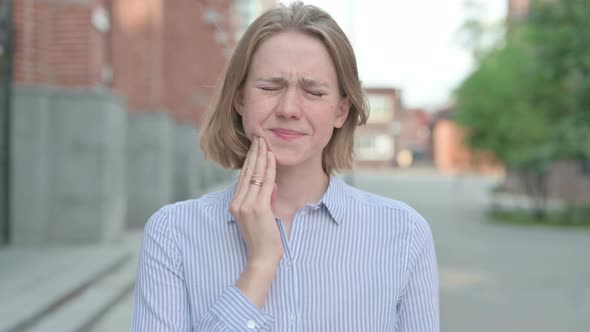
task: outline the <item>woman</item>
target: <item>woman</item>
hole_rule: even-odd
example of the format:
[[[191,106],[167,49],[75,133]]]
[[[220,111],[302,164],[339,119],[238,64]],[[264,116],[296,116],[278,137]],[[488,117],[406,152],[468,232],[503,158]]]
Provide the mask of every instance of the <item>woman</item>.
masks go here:
[[[238,182],[226,190],[164,207],[153,215],[146,226],[139,264],[132,331],[439,331],[437,269],[433,242],[429,226],[419,214],[406,205],[352,188],[331,174],[336,170],[349,167],[352,159],[353,136],[356,125],[366,122],[366,108],[352,48],[344,33],[330,16],[318,8],[297,3],[287,8],[281,7],[265,13],[251,25],[238,44],[227,70],[219,99],[203,131],[201,144],[205,155],[226,167],[241,168]]]

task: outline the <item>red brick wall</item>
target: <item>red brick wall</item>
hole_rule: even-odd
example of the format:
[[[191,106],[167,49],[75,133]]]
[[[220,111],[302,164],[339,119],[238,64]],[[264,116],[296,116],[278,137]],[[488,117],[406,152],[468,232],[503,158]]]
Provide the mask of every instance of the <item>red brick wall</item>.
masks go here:
[[[162,109],[169,111],[178,121],[199,123],[211,100],[211,96],[227,61],[226,54],[235,43],[231,0],[91,0],[83,1],[61,0],[14,0],[13,13],[16,33],[14,63],[14,81],[21,84],[38,84],[67,87],[87,88],[99,85],[110,87],[126,98],[130,112],[147,112]],[[96,30],[91,23],[92,11],[98,7],[104,7],[109,14],[110,30],[103,32]],[[114,75],[112,81],[103,77],[110,69]],[[216,20],[207,21],[205,11]]]
[[[465,146],[463,129],[448,119],[441,119],[435,125],[433,131],[433,151],[435,164],[440,172],[446,174],[452,174],[472,171],[480,173],[500,175],[504,173],[504,167],[494,160],[494,156],[488,152],[476,152],[472,151]]]
[[[164,108],[163,95],[163,67],[162,62],[164,51],[164,45],[163,0],[121,0],[112,2],[112,55],[114,79],[113,84],[113,89],[126,96],[129,111],[133,112],[140,111],[152,111]]]
[[[102,4],[101,0],[75,2],[64,0],[43,1],[33,0],[13,0],[13,16],[15,28],[15,48],[13,73],[15,82],[25,84],[39,84],[70,87],[84,87],[93,86],[101,82],[101,69],[104,61],[105,37],[91,26],[90,22],[92,9]]]
[[[216,40],[216,35],[225,32],[228,38],[229,46],[233,45],[233,28],[231,24],[231,13],[230,0],[211,1],[177,0],[172,1],[160,0],[123,0],[114,2],[113,7],[114,26],[113,39],[114,88],[128,97],[130,111],[149,111],[161,108],[168,110],[178,121],[199,123],[210,102],[212,94],[226,63],[226,46]],[[213,10],[218,14],[217,24],[208,24],[205,20],[204,12]]]
[[[468,169],[469,165],[468,151],[463,147],[462,142],[458,128],[449,120],[440,120],[434,127],[433,133],[434,153],[434,160],[437,167],[442,173],[454,173]]]
[[[164,98],[166,106],[179,121],[195,121],[199,123],[210,102],[213,92],[227,61],[223,45],[215,37],[225,32],[229,42],[233,44],[232,40],[234,35],[231,25],[231,19],[230,0],[210,1],[177,0],[173,1],[165,1],[165,43],[166,51],[164,55]],[[219,20],[217,25],[208,24],[203,17],[206,10],[214,10],[219,14]]]

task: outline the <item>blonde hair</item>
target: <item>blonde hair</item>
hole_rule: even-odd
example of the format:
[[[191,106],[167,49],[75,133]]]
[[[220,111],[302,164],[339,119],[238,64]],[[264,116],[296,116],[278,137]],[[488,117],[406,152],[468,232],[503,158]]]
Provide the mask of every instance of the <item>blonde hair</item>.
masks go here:
[[[335,66],[341,95],[349,98],[351,105],[347,118],[342,128],[335,128],[329,143],[323,150],[322,165],[325,174],[332,174],[334,170],[346,169],[352,167],[354,131],[357,125],[366,124],[368,108],[358,75],[357,65],[353,49],[345,34],[331,16],[324,11],[314,6],[296,2],[287,7],[283,5],[265,12],[250,25],[238,43],[227,68],[221,89],[211,112],[206,120],[202,131],[200,144],[205,158],[213,160],[228,168],[242,168],[251,141],[245,135],[241,118],[234,105],[234,98],[246,79],[252,57],[258,45],[272,35],[280,32],[289,31],[301,32],[319,39],[326,47]]]

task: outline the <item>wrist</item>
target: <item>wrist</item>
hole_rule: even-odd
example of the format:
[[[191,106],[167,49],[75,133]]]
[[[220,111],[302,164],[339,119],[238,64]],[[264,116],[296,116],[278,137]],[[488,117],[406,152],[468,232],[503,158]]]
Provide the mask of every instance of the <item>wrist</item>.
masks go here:
[[[246,270],[255,273],[270,273],[274,274],[277,269],[281,259],[279,256],[279,258],[275,257],[276,258],[257,258],[249,259],[246,266]]]

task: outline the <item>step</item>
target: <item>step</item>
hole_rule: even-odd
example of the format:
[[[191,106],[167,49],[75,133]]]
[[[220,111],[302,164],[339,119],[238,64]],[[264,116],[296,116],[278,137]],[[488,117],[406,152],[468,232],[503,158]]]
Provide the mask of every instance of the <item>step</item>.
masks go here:
[[[92,324],[124,297],[128,295],[133,291],[137,266],[137,259],[133,258],[128,260],[122,265],[83,290],[80,294],[66,303],[49,315],[40,320],[33,326],[25,331],[27,332],[48,332],[53,331],[68,332],[87,331]]]
[[[10,332],[25,331],[62,309],[69,302],[82,295],[89,286],[129,264],[135,256],[134,248],[139,247],[139,234],[127,235],[122,241],[116,243],[80,246],[68,246],[37,248],[8,248],[0,250],[0,295],[0,332]]]

